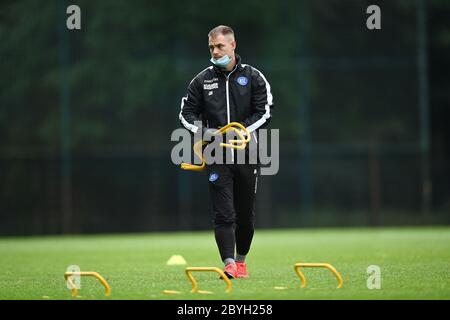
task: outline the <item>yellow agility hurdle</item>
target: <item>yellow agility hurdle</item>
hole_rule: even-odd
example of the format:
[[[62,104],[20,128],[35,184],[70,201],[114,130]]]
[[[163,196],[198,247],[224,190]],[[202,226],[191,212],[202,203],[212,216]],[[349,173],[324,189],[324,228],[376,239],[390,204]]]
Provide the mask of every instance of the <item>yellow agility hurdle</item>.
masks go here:
[[[227,293],[231,293],[232,289],[232,285],[230,279],[226,276],[222,270],[216,267],[188,267],[185,271],[187,276],[190,281],[192,285],[191,293],[208,294],[212,293],[213,292],[200,290],[199,291],[198,284],[195,278],[193,277],[192,272],[214,272],[218,273],[225,282],[227,286],[225,292]]]
[[[301,288],[307,287],[306,286],[306,279],[305,277],[300,270],[300,268],[325,268],[329,270],[336,277],[338,284],[337,288],[342,288],[343,284],[343,280],[341,274],[331,265],[327,263],[295,263],[294,268],[296,273],[300,279],[301,283]]]
[[[78,291],[75,285],[72,281],[72,277],[75,276],[91,276],[97,278],[104,287],[105,289],[105,296],[109,297],[111,292],[109,284],[106,281],[99,273],[95,272],[65,272],[64,277],[65,279],[69,284],[71,288],[72,292],[72,297],[76,297],[78,293]]]
[[[192,285],[191,293],[204,294],[211,294],[214,292],[208,291],[199,290],[198,284],[192,273],[195,272],[214,272],[219,274],[221,278],[225,281],[226,285],[226,293],[231,293],[232,289],[232,284],[230,280],[224,273],[222,270],[216,267],[189,267],[185,269],[185,273]],[[182,292],[174,290],[163,290],[163,294],[181,294]]]
[[[231,140],[227,143],[220,143],[220,146],[223,147],[235,149],[245,149],[246,145],[251,141],[251,137],[247,129],[241,124],[237,122],[232,122],[214,132],[214,135],[221,134],[226,134],[227,132],[234,131],[238,135],[239,139],[235,139]],[[206,165],[205,161],[203,157],[203,146],[209,143],[205,141],[201,140],[195,143],[193,148],[194,152],[202,161],[202,165],[196,165],[185,163],[181,163],[181,169],[185,170],[198,171],[203,171]],[[242,132],[243,132],[246,136],[245,138]]]

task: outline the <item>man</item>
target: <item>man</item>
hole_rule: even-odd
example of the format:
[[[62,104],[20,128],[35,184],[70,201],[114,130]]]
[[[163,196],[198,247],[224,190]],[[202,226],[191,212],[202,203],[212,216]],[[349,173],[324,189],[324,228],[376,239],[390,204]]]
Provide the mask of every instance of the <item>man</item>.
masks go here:
[[[257,142],[257,130],[266,126],[272,117],[273,99],[270,85],[262,73],[251,66],[241,63],[241,57],[235,53],[236,43],[233,30],[226,26],[219,26],[209,31],[208,40],[212,65],[202,71],[189,83],[187,95],[182,100],[179,118],[184,127],[194,133],[202,129],[204,133],[204,140],[209,141],[213,132],[231,122],[239,122],[245,127],[253,139]],[[250,248],[254,232],[254,210],[259,170],[259,164],[237,164],[233,155],[231,159],[227,158],[224,164],[215,163],[207,166],[210,194],[214,213],[215,237],[221,257],[225,265],[224,272],[230,278],[245,278],[249,276],[245,260]],[[201,128],[197,125],[199,120],[203,124]]]

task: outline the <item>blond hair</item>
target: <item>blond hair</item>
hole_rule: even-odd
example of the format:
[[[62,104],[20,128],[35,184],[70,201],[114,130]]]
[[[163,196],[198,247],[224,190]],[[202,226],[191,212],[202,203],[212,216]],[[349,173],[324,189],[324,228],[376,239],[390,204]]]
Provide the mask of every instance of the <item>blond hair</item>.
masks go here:
[[[233,40],[234,38],[234,32],[232,28],[224,25],[220,25],[216,27],[209,31],[208,36],[209,38],[213,38],[220,34],[226,36],[230,36]]]

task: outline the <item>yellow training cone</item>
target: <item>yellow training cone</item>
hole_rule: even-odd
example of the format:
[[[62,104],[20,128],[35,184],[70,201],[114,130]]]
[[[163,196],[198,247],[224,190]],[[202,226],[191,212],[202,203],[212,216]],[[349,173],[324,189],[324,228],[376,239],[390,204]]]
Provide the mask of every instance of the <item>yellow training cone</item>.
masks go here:
[[[168,260],[166,264],[169,265],[186,265],[187,263],[184,258],[180,255],[175,255],[171,256],[169,260]]]

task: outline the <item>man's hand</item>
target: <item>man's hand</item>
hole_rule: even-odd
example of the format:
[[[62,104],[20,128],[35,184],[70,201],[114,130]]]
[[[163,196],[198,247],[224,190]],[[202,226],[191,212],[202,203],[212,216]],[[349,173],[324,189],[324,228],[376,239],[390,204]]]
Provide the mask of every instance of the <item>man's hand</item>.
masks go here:
[[[242,134],[242,135],[245,139],[247,137],[247,133],[245,131],[241,130],[238,131]]]
[[[215,133],[219,130],[216,128],[203,128],[203,141],[206,141],[211,142],[213,138],[219,135],[218,133]]]

